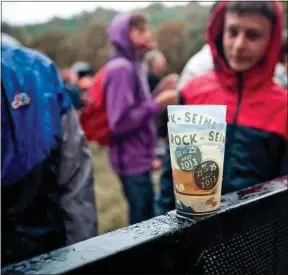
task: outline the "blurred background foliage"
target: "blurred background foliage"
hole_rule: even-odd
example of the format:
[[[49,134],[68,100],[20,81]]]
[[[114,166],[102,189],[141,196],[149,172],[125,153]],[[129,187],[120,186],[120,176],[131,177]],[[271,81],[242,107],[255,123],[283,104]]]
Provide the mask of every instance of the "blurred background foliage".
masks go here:
[[[97,8],[92,12],[83,12],[68,19],[54,18],[48,22],[43,24],[24,25],[20,27],[16,27],[3,22],[2,25],[2,31],[13,36],[26,46],[36,49],[44,53],[54,60],[60,68],[68,67],[76,61],[85,61],[90,63],[96,71],[105,64],[110,51],[110,47],[107,40],[106,33],[107,26],[112,19],[118,12],[110,9]],[[205,42],[205,30],[210,11],[210,7],[200,5],[196,2],[190,2],[183,6],[167,7],[161,3],[155,3],[143,9],[136,10],[144,13],[148,16],[151,23],[151,27],[159,48],[167,58],[169,67],[169,72],[175,72],[180,73],[188,59],[200,49]],[[284,4],[285,22],[287,28],[287,5]]]

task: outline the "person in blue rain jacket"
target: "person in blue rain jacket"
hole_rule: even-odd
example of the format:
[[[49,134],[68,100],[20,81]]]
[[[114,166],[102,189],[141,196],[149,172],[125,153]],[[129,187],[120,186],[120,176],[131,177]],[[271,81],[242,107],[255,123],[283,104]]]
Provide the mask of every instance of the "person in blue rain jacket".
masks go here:
[[[2,265],[19,261],[71,244],[87,239],[96,235],[97,231],[97,223],[93,181],[93,170],[91,154],[86,140],[55,65],[50,59],[34,50],[2,43],[1,76],[1,181],[2,203],[1,207],[2,221]]]

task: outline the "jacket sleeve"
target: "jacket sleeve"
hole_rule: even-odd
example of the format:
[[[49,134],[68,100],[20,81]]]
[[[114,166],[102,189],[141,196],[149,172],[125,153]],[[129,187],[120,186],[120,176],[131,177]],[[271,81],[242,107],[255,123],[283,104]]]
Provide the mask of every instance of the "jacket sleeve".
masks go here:
[[[74,109],[70,109],[67,113],[62,115],[62,143],[59,176],[59,183],[62,188],[61,207],[63,212],[66,235],[66,244],[72,244],[96,236],[97,232],[97,217],[95,201],[95,195],[93,175],[93,169],[92,156],[82,129],[81,128]]]
[[[53,64],[52,68],[53,72],[55,89],[56,89],[61,120],[61,147],[58,175],[58,183],[61,189],[60,205],[64,221],[66,243],[67,245],[82,241],[97,235],[97,223],[95,199],[93,175],[93,165],[91,152],[75,111],[71,104],[71,102],[62,82],[55,66]]]
[[[137,130],[148,120],[153,118],[160,110],[160,106],[151,98],[144,100],[139,104],[136,103],[135,98],[135,93],[139,93],[139,91],[135,91],[134,79],[135,77],[131,67],[127,66],[118,66],[118,67],[109,72],[106,89],[106,96],[108,120],[110,131],[115,135],[123,135]]]

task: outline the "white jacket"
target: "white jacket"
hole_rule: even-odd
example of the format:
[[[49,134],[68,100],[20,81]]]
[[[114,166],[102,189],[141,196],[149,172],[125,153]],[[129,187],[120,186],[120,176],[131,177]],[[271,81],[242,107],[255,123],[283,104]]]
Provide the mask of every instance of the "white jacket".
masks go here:
[[[205,44],[200,51],[190,58],[189,60],[185,66],[180,76],[179,82],[178,83],[177,90],[181,90],[185,85],[190,78],[200,75],[207,72],[211,71],[214,67],[212,56],[209,45]]]
[[[276,66],[275,70],[274,79],[276,83],[285,87],[288,88],[288,73],[285,67],[280,63],[279,62]]]

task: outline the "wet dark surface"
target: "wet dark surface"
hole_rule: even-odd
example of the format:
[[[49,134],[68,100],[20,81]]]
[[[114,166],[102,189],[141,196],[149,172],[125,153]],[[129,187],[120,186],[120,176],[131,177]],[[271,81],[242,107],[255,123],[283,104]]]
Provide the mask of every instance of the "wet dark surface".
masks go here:
[[[237,207],[244,204],[253,202],[253,201],[265,198],[267,196],[271,196],[280,192],[287,192],[288,190],[288,177],[286,176],[261,185],[257,185],[253,187],[233,193],[222,196],[221,205],[221,211],[226,211],[232,207]]]
[[[142,223],[108,233],[86,241],[45,254],[23,262],[2,268],[2,274],[58,274],[69,273],[74,274],[85,273],[89,274],[104,273],[186,273],[194,274],[200,254],[202,255],[206,248],[230,238],[232,239],[235,234],[242,234],[274,219],[285,220],[288,216],[288,195],[287,176],[249,189],[222,196],[221,207],[219,211],[210,215],[196,217],[190,220],[178,219],[175,211],[169,212],[164,216],[160,216]],[[288,258],[288,237],[287,239],[287,260]],[[203,272],[199,269],[196,272]]]

